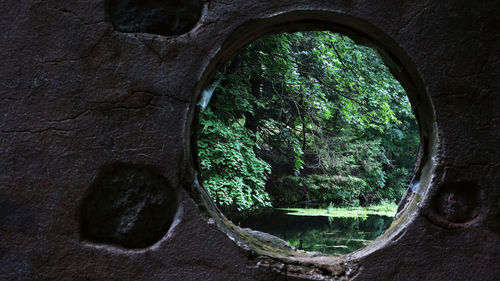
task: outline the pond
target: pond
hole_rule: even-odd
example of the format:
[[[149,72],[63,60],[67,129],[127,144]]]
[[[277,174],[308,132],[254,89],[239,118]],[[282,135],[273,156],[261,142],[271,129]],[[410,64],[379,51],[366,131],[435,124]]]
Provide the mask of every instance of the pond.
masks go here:
[[[232,222],[242,227],[269,233],[283,239],[296,248],[307,251],[318,251],[327,254],[346,254],[354,251],[367,245],[385,231],[392,222],[393,218],[388,216],[370,215],[363,217],[357,217],[341,218],[325,216],[311,216],[289,215],[287,210],[273,209],[263,209],[252,212],[225,213]]]

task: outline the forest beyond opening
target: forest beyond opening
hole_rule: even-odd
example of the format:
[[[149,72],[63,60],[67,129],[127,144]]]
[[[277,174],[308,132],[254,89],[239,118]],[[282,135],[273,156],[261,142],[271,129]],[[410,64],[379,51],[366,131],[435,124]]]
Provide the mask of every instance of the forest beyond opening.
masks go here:
[[[212,99],[205,110],[201,111],[198,135],[198,154],[202,179],[210,194],[220,208],[227,211],[250,210],[265,207],[311,207],[324,208],[344,206],[360,206],[399,201],[411,178],[419,143],[419,133],[405,91],[384,64],[375,50],[355,44],[349,37],[329,32],[300,32],[291,34],[285,33],[265,37],[250,45],[229,62],[216,74]]]

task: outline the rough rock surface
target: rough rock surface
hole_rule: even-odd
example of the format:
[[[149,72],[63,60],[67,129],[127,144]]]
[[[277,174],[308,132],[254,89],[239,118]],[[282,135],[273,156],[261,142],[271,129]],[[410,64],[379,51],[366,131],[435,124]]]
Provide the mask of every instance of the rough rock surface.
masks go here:
[[[500,84],[500,3],[496,1],[381,0],[377,1],[223,0],[195,1],[142,1],[66,0],[26,1],[2,0],[0,12],[1,37],[0,44],[0,280],[496,280],[500,274],[500,149]],[[407,91],[420,126],[422,149],[413,189],[408,191],[396,221],[387,232],[371,245],[347,256],[333,257],[297,251],[266,240],[232,224],[219,214],[195,178],[194,133],[197,121],[196,104],[202,88],[209,83],[215,71],[245,45],[268,32],[327,29],[345,33],[361,43],[376,47]],[[86,232],[85,211],[94,194],[106,186],[118,191],[102,197],[116,203],[117,209],[92,208],[91,217],[105,213],[110,214],[110,222],[126,222],[122,225],[110,223],[107,233],[98,237]],[[165,208],[156,219],[133,204],[150,200]],[[157,178],[144,185],[125,178],[135,174]],[[141,223],[156,231],[154,235],[135,232],[134,227]],[[102,171],[117,165],[127,167],[107,178]],[[133,190],[138,197],[130,201],[124,199],[128,190]],[[120,9],[109,8],[115,3],[128,4]],[[136,9],[132,3],[148,3]]]

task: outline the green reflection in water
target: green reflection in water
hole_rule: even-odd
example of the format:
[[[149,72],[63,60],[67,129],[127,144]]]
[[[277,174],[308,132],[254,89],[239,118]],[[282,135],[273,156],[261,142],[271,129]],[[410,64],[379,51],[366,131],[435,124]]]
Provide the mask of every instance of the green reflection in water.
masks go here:
[[[307,251],[318,251],[327,254],[346,254],[354,251],[367,245],[386,230],[391,223],[393,218],[388,216],[372,215],[361,217],[354,217],[342,218],[322,216],[307,216],[289,215],[286,211],[277,209],[262,209],[256,212],[241,212],[228,214],[228,217],[236,224],[242,227],[249,228],[269,233],[279,237],[285,240],[292,245],[299,249]]]

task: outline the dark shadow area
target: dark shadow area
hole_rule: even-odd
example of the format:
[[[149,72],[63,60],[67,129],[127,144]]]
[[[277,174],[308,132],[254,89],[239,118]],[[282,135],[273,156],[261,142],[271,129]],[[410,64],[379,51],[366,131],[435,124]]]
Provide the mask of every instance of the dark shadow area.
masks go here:
[[[171,35],[179,35],[188,32],[198,21],[201,15],[203,4],[203,0],[188,0],[184,1],[174,0],[165,0],[161,1],[155,0],[110,0],[107,4],[108,15],[113,25],[118,31],[125,32],[141,32],[150,33],[168,36]]]
[[[89,195],[85,198],[81,210],[81,231],[84,238],[97,243],[106,243],[118,245],[128,248],[143,248],[151,245],[160,240],[168,230],[176,213],[177,205],[176,192],[158,170],[150,167],[139,167],[127,164],[116,164],[103,168],[96,179]]]
[[[457,182],[455,183],[446,183],[441,186],[433,203],[433,207],[436,213],[444,219],[453,223],[464,223],[474,219],[480,214],[480,194],[479,189],[475,184],[467,182]]]

